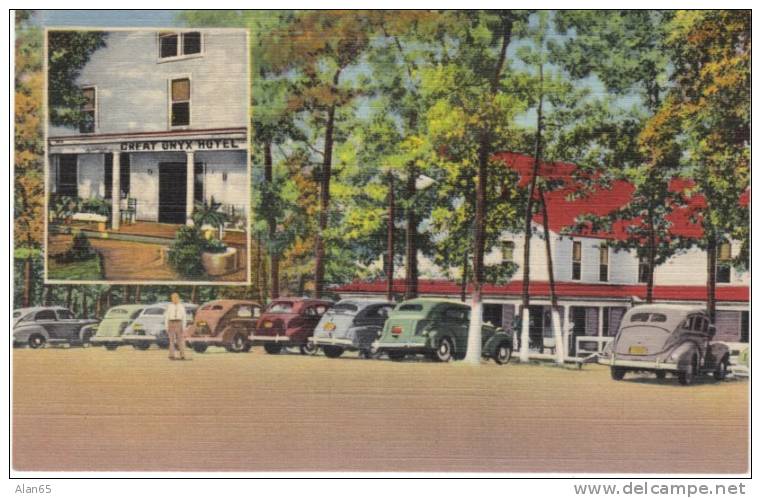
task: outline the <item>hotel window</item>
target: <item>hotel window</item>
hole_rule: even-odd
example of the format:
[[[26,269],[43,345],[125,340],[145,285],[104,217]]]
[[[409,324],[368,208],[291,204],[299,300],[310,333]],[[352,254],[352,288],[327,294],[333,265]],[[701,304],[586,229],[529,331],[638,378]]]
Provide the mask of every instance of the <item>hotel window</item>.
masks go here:
[[[96,89],[93,87],[82,88],[82,93],[85,100],[82,105],[80,110],[82,115],[82,119],[79,126],[80,133],[94,133],[96,126]]]
[[[581,270],[582,250],[582,246],[581,241],[573,241],[572,260],[572,280],[581,280]]]
[[[716,281],[719,283],[730,283],[731,279],[731,265],[732,261],[731,244],[726,242],[720,244],[717,250],[717,258]]]
[[[514,253],[515,245],[513,241],[503,241],[501,246],[502,258],[502,263],[512,263],[514,260]]]
[[[599,280],[603,282],[608,282],[609,254],[609,249],[606,243],[600,243],[600,257],[599,276]]]
[[[648,263],[645,258],[639,258],[638,275],[638,283],[647,283],[650,273],[650,268]]]
[[[176,79],[171,81],[171,114],[170,121],[172,127],[187,126],[190,124],[190,81],[187,77],[182,79]]]
[[[159,33],[159,59],[166,59],[199,54],[202,52],[202,36],[200,32],[195,31],[182,33],[172,32]]]

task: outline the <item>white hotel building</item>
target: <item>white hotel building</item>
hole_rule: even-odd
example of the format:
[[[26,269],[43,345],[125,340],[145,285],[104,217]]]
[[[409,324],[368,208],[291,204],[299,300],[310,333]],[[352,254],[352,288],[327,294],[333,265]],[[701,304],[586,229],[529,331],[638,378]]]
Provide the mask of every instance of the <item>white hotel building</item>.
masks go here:
[[[633,252],[624,250],[614,251],[609,242],[624,235],[625,225],[619,222],[609,234],[569,234],[567,228],[574,225],[577,216],[585,213],[606,214],[628,202],[634,187],[625,182],[615,182],[610,190],[601,190],[590,196],[569,200],[567,191],[563,190],[547,193],[548,213],[555,283],[566,336],[566,351],[575,356],[601,350],[616,333],[625,310],[645,300],[647,267]],[[723,244],[717,254],[717,338],[741,350],[749,340],[749,299],[750,273],[737,271],[728,261],[740,248],[738,243]],[[684,249],[654,270],[654,302],[695,306],[706,306],[707,254],[699,248]],[[484,285],[484,320],[506,327],[512,326],[521,304],[522,276],[523,234],[504,232],[500,247],[494,247],[484,256],[487,265],[511,262],[520,265],[513,279],[505,285]],[[534,235],[531,240],[530,321],[531,348],[536,352],[543,352],[554,344],[550,314],[549,277],[541,215],[533,219]],[[459,282],[444,279],[428,280],[419,280],[418,289],[421,296],[459,298],[461,290]],[[386,280],[349,283],[334,288],[343,298],[385,294]],[[672,232],[688,236],[698,236],[700,228],[690,221],[688,211],[671,216]],[[525,181],[533,159],[519,154],[505,153],[500,155],[507,166],[519,172]],[[572,164],[543,165],[550,174],[569,177]],[[404,280],[394,280],[394,293],[404,295]],[[739,201],[745,205],[750,200],[745,196]]]
[[[76,82],[84,92],[87,102],[82,109],[90,119],[78,129],[50,125],[47,132],[48,191],[52,196],[111,199],[112,211],[109,229],[118,230],[128,210],[131,222],[182,224],[189,222],[195,202],[213,199],[223,203],[226,212],[249,215],[250,179],[248,163],[248,126],[249,116],[248,47],[246,30],[204,29],[165,32],[116,30],[107,32],[104,47],[97,49],[83,68]]]

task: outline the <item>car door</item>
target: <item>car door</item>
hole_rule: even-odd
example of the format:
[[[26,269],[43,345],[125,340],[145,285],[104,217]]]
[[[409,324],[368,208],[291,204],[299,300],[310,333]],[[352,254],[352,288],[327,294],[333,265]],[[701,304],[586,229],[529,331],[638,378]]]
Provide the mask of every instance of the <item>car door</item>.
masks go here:
[[[79,339],[79,333],[81,326],[80,320],[76,318],[72,312],[68,310],[56,310],[57,320],[56,328],[58,332],[58,338],[67,340],[68,341],[75,341]]]
[[[45,329],[50,339],[55,339],[59,338],[58,321],[55,311],[50,309],[38,311],[35,315],[34,320],[35,323]]]
[[[464,354],[467,348],[467,341],[470,309],[468,307],[453,305],[445,305],[439,315],[441,324],[439,329],[454,340],[455,352],[459,355]],[[437,335],[441,336],[444,334],[440,333]]]

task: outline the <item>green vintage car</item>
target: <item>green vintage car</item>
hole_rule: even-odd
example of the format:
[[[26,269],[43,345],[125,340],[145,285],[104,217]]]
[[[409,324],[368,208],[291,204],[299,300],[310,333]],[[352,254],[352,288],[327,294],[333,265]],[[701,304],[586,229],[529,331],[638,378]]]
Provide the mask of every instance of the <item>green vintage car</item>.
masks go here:
[[[125,344],[122,336],[127,326],[137,318],[146,306],[142,304],[130,304],[126,305],[121,305],[110,308],[98,326],[95,334],[90,340],[91,344],[95,346],[103,346],[109,350],[114,350],[121,345]]]
[[[390,314],[379,338],[374,344],[374,350],[379,354],[385,353],[393,360],[400,360],[411,354],[423,354],[434,360],[443,362],[464,357],[467,349],[470,307],[460,302],[451,300],[418,298],[399,303]],[[487,358],[493,358],[497,364],[507,364],[512,356],[513,346],[513,335],[511,331],[505,331],[490,324],[484,324],[482,328],[482,355]]]

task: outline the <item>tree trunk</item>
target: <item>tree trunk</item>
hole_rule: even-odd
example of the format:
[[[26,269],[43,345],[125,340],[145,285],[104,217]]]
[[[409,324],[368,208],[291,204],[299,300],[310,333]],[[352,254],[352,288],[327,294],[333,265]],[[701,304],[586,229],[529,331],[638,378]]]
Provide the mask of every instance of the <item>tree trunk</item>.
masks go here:
[[[279,279],[279,254],[277,250],[274,246],[274,241],[276,237],[277,227],[277,221],[269,203],[265,208],[268,228],[270,263],[270,275],[271,279],[270,290],[271,299],[277,299],[279,296],[279,290],[280,286]],[[271,194],[273,186],[273,173],[272,144],[268,139],[264,144],[264,179],[268,187],[268,199],[271,199]]]
[[[529,314],[530,298],[529,294],[530,276],[530,247],[532,231],[531,226],[533,211],[533,205],[538,173],[542,155],[542,124],[543,102],[543,89],[540,90],[537,112],[537,127],[535,135],[534,156],[529,192],[525,210],[523,270],[521,316],[521,341],[520,358],[521,362],[527,362],[529,358]],[[541,64],[539,68],[540,82],[540,89],[543,82],[543,69]]]
[[[108,286],[107,290],[106,291],[106,310],[110,309],[112,301],[112,286]]]
[[[386,292],[386,297],[389,302],[393,301],[394,264],[395,226],[395,208],[394,185],[394,179],[393,175],[390,171],[388,174],[388,183],[389,187],[387,199],[387,243],[386,266],[386,275],[387,279]]]
[[[551,247],[549,220],[546,200],[543,189],[540,187],[539,192],[542,214],[545,249],[548,271],[548,279],[550,290],[551,312],[551,324],[555,341],[556,362],[563,365],[565,358],[565,345],[560,318],[560,313],[555,285],[554,272],[554,264]]]
[[[476,195],[476,206],[474,234],[473,275],[473,290],[466,355],[465,362],[472,364],[479,364],[481,360],[482,342],[482,286],[484,282],[484,273],[483,264],[485,247],[488,175],[488,166],[492,151],[490,130],[484,128],[480,134],[478,154]],[[491,78],[490,85],[491,97],[496,97],[499,92],[499,85],[506,58],[507,48],[510,43],[513,23],[512,14],[503,14],[502,23],[502,35],[500,51]]]
[[[128,285],[124,285],[123,288],[123,303],[127,305],[130,301],[130,288]]]
[[[23,307],[30,307],[31,303],[32,285],[32,280],[31,276],[32,264],[31,256],[27,256],[23,261],[23,271],[24,277],[23,294],[22,299]]]
[[[653,209],[653,207],[649,205],[647,218],[648,220],[648,242],[647,253],[648,271],[646,289],[646,303],[653,303],[654,272],[655,268],[655,255],[656,251],[655,228]]]
[[[82,306],[81,311],[82,309],[82,317],[84,318],[88,318],[88,313],[87,292],[86,287],[82,287],[81,290],[82,300],[81,304]]]
[[[135,292],[135,303],[138,304],[140,303],[141,299],[141,287],[140,285],[136,285]]]
[[[406,189],[406,198],[407,202],[406,217],[406,248],[405,252],[406,264],[405,291],[405,299],[412,299],[418,296],[418,276],[417,253],[417,221],[415,201],[417,172],[414,165],[409,165],[407,170]]]
[[[717,252],[717,240],[715,234],[707,232],[706,250],[707,252],[707,280],[706,284],[707,292],[707,312],[712,323],[715,323],[716,307],[716,274]]]
[[[196,304],[197,304],[198,300],[198,287],[194,284],[191,288],[191,294],[190,299],[191,303]]]
[[[103,292],[99,292],[98,296],[95,302],[95,306],[94,315],[95,318],[100,318],[102,315],[102,309],[104,297],[104,293]]]
[[[466,250],[463,257],[463,263],[461,280],[460,287],[460,298],[462,302],[466,301],[467,290],[468,274],[468,258],[469,254]]]
[[[44,285],[43,298],[43,305],[46,306],[50,306],[51,304],[52,299],[51,293],[52,295],[52,286],[50,285]]]
[[[72,308],[72,298],[73,286],[69,285],[67,286],[66,299],[66,305],[67,309],[71,310]]]
[[[303,274],[299,274],[297,284],[297,297],[300,297],[304,295],[305,289],[305,282],[306,276],[302,273]]]

